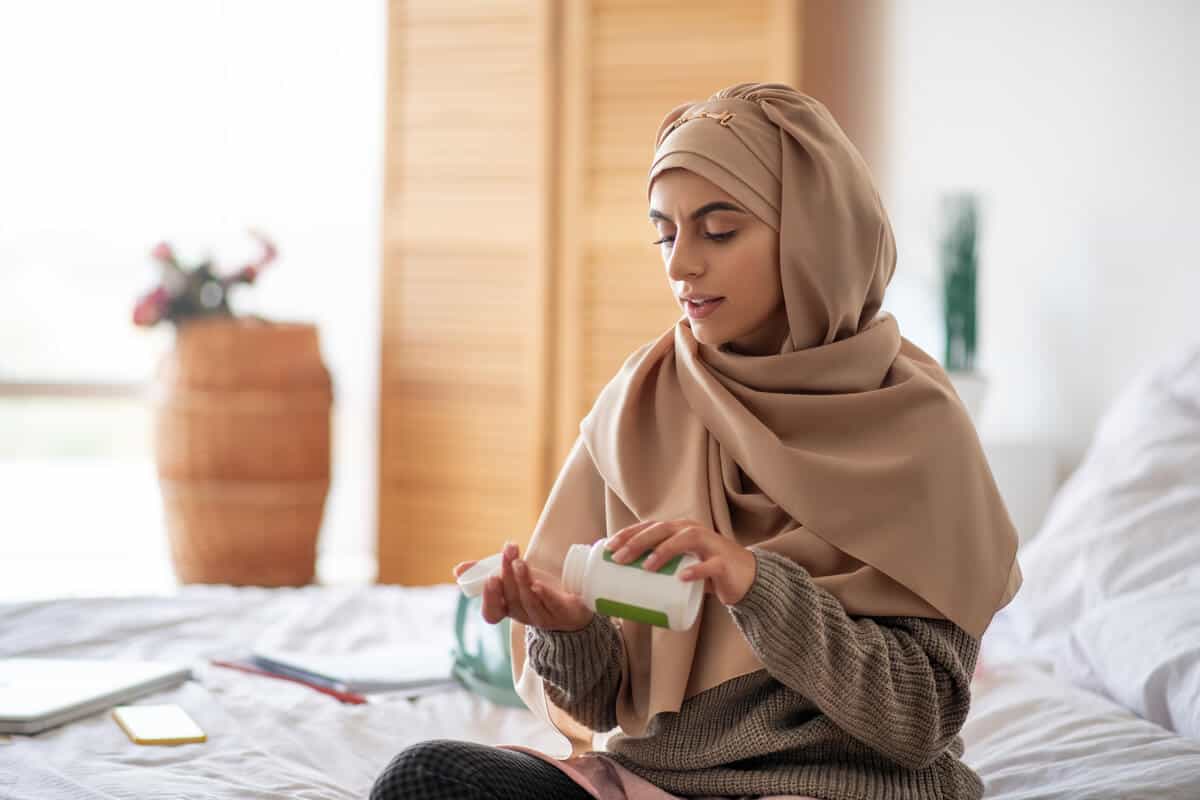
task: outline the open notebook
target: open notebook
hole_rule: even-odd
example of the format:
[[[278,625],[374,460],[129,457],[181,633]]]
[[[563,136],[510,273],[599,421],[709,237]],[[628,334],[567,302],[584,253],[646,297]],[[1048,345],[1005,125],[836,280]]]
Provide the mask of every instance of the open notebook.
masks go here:
[[[378,648],[342,653],[313,653],[258,647],[253,650],[251,660],[262,669],[360,693],[425,690],[454,685],[452,654],[446,647],[408,645],[402,647]]]

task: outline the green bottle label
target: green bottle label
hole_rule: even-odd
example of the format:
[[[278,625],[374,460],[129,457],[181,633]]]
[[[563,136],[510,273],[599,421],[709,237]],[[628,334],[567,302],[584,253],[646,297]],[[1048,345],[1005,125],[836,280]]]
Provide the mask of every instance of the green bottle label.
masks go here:
[[[657,574],[674,575],[684,555],[682,554],[676,556],[654,572]],[[627,564],[617,564],[617,566],[630,567],[641,569],[644,561],[650,556],[653,551],[648,551],[634,561]],[[613,563],[613,552],[604,548],[603,555],[603,559],[608,562]]]
[[[663,612],[598,597],[595,602],[596,611],[606,616],[616,617],[666,628],[670,628],[667,615]]]

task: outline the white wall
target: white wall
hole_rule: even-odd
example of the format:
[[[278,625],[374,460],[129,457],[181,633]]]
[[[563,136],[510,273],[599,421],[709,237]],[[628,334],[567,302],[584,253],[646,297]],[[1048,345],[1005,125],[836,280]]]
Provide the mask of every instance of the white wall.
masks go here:
[[[979,364],[993,383],[979,424],[984,438],[1045,440],[1055,444],[1064,471],[1076,464],[1095,424],[1114,394],[1142,365],[1176,343],[1200,337],[1195,323],[1200,277],[1200,3],[1184,0],[1131,3],[1059,2],[946,2],[895,0],[889,4],[888,43],[882,67],[889,99],[884,117],[889,135],[877,174],[898,236],[899,263],[888,303],[908,337],[941,358],[942,339],[935,256],[938,195],[947,188],[977,190],[983,198],[981,257]]]
[[[169,330],[137,331],[129,320],[135,298],[158,280],[148,250],[163,238],[175,244],[189,263],[210,251],[222,267],[233,268],[257,251],[244,228],[257,225],[275,239],[281,254],[256,285],[232,296],[236,310],[281,319],[315,321],[335,387],[333,478],[320,545],[324,578],[374,569],[377,399],[379,348],[378,277],[384,119],[386,3],[362,0],[343,4],[213,0],[47,0],[0,5],[0,284],[8,309],[0,333],[0,377],[37,380],[146,380],[169,341]],[[97,522],[122,531],[129,518],[115,514],[94,517],[88,526],[59,525],[123,555],[118,537],[93,533]],[[63,461],[60,479],[44,481],[46,495],[91,496],[78,468]],[[143,481],[114,485],[123,503],[140,507],[160,502],[148,470]],[[28,514],[6,508],[11,529],[32,540],[50,523],[28,503]],[[0,538],[0,560],[22,569],[20,558],[6,550],[18,537]],[[51,468],[25,469],[15,462],[10,472],[34,480]],[[54,555],[66,556],[79,548],[63,541]],[[144,446],[133,454],[147,464],[151,454]]]

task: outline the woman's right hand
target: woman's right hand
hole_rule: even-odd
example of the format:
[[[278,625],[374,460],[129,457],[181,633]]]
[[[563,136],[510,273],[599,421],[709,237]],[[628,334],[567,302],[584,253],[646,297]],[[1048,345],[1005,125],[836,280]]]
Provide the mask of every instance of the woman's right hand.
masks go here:
[[[501,573],[487,579],[482,596],[482,617],[490,624],[496,624],[507,616],[521,623],[546,630],[575,631],[586,627],[592,620],[594,613],[578,596],[563,589],[559,581],[551,574],[531,568],[521,559],[516,544],[509,543],[504,547]],[[456,578],[477,562],[467,561],[454,566],[454,574]]]

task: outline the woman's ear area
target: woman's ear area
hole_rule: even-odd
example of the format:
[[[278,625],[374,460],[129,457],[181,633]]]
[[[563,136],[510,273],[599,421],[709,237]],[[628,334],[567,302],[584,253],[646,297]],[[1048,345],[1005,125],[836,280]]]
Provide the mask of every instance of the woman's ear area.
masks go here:
[[[670,111],[661,121],[656,134],[654,148],[655,152],[661,144],[666,130],[690,107],[695,104],[692,100],[681,104]]]

